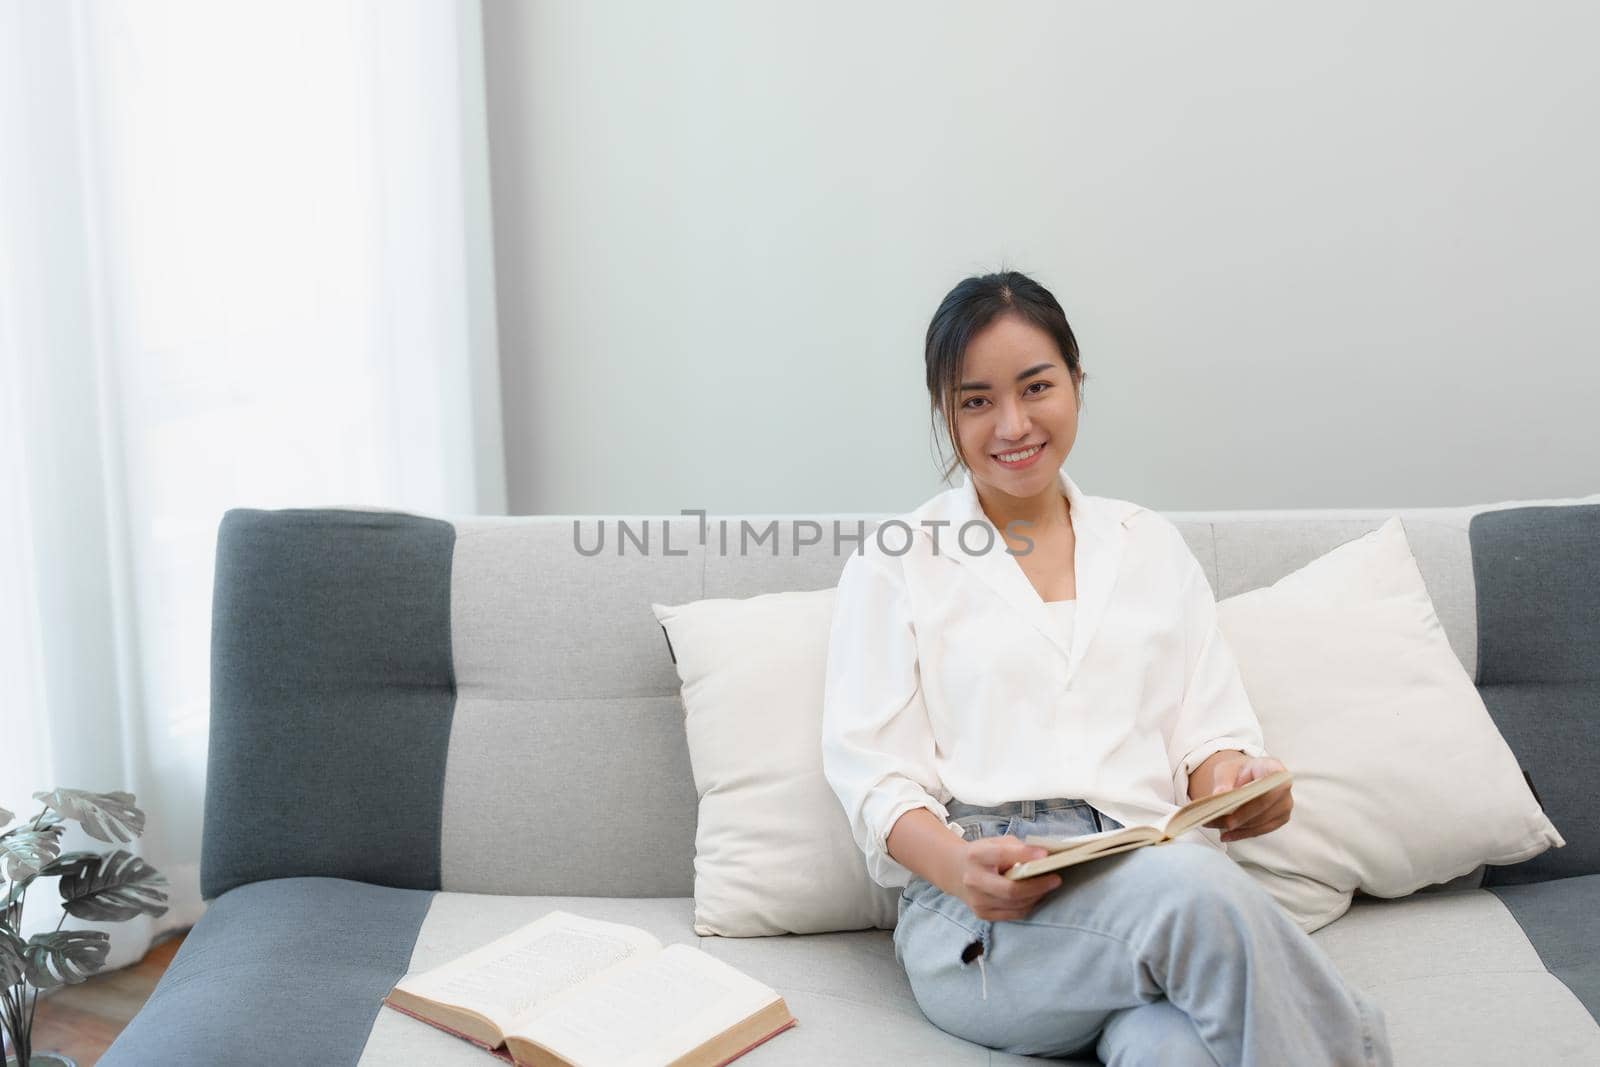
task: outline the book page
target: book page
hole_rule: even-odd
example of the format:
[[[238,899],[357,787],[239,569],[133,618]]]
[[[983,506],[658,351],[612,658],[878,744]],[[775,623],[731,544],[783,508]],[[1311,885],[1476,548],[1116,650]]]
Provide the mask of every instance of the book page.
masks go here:
[[[1164,835],[1175,838],[1222,815],[1228,814],[1259,796],[1271,791],[1292,780],[1292,773],[1284,769],[1224,793],[1198,799],[1180,808],[1160,824]]]
[[[1133,838],[1125,838],[1119,843],[1103,843],[1092,849],[1069,849],[1056,852],[1041,858],[1017,864],[1005,871],[1003,876],[1011,880],[1021,880],[1084,863],[1092,862],[1105,857],[1138,848],[1160,843],[1153,828],[1140,828],[1146,832]]]
[[[570,1062],[611,1067],[642,1067],[670,1062],[778,999],[775,991],[707,953],[687,945],[672,944],[652,958],[614,974],[604,975],[567,997],[531,1023],[524,1023],[515,1036],[527,1038]]]
[[[505,1033],[514,1021],[559,994],[605,970],[659,950],[660,942],[646,932],[626,925],[587,919],[555,910],[539,920],[443,966],[399,982],[396,988],[427,999],[466,1008],[488,1018]]]
[[[1044,847],[1049,851],[1047,855],[1038,859],[1020,862],[1002,872],[1003,876],[1011,880],[1019,880],[1032,877],[1155,842],[1160,839],[1160,831],[1153,827],[1141,826],[1117,828],[1071,838],[1055,838],[1037,835],[1029,835],[1022,838],[1025,844]]]
[[[1146,826],[1131,827],[1121,827],[1068,838],[1063,838],[1040,835],[1027,835],[1022,838],[1023,843],[1032,846],[1044,847],[1051,853],[1074,849],[1093,851],[1128,840],[1153,840],[1160,836],[1157,828]]]

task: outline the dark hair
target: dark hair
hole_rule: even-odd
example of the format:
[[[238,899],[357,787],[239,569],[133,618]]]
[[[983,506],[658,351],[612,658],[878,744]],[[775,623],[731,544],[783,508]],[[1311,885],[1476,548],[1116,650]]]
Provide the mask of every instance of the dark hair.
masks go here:
[[[962,360],[970,340],[1002,314],[1012,314],[1046,332],[1055,342],[1081,399],[1081,385],[1086,376],[1081,369],[1077,342],[1060,304],[1047,289],[1020,271],[1003,271],[964,279],[945,296],[929,324],[925,344],[926,382],[930,397],[933,436],[937,437],[937,422],[940,415],[955,456],[941,475],[946,481],[957,468],[967,464],[956,433]]]

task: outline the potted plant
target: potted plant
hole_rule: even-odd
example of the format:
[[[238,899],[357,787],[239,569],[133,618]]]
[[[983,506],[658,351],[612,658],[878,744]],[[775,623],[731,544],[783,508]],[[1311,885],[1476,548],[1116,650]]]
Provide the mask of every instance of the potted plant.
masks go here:
[[[45,806],[37,816],[0,834],[0,872],[4,891],[0,898],[0,1024],[13,1052],[6,1060],[7,1067],[51,1067],[72,1062],[59,1054],[32,1053],[31,1032],[39,991],[83,981],[103,967],[110,947],[109,935],[102,931],[60,929],[67,915],[93,921],[123,921],[139,915],[159,916],[167,912],[167,879],[141,858],[121,848],[107,854],[91,851],[61,853],[60,846],[66,820],[76,821],[91,838],[109,843],[128,843],[143,833],[145,817],[127,792],[95,793],[70,788],[33,794]],[[58,876],[63,912],[55,930],[21,939],[21,918],[28,887],[39,876]],[[12,823],[13,814],[0,808],[0,829]]]

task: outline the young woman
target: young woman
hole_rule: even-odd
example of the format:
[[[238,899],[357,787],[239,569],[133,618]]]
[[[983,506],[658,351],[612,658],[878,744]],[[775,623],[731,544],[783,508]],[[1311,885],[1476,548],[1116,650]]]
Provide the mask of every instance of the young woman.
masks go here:
[[[1171,522],[1133,503],[1084,495],[1062,469],[1077,437],[1084,379],[1075,338],[1055,297],[1024,274],[1008,272],[966,279],[946,296],[926,332],[926,380],[936,421],[942,425],[966,479],[906,516],[884,523],[843,569],[830,638],[823,731],[824,768],[877,884],[903,888],[894,944],[920,1008],[935,1025],[957,1036],[1007,1052],[1053,1056],[1096,1053],[1108,1064],[1389,1064],[1384,1018],[1376,1004],[1347,986],[1325,954],[1224,851],[1222,842],[1271,832],[1288,822],[1293,801],[1286,785],[1170,845],[1141,848],[1024,881],[1003,878],[1010,865],[1045,854],[1020,840],[1030,834],[1067,836],[1156,821],[1186,802],[1284,769],[1263,749],[1261,731],[1216,621],[1214,598],[1199,564]]]

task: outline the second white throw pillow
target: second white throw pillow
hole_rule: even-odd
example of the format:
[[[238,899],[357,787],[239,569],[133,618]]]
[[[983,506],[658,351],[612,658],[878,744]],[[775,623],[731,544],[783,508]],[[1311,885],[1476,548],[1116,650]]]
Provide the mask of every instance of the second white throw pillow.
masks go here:
[[[1341,546],[1273,584],[1218,603],[1219,621],[1263,730],[1267,750],[1293,772],[1295,805],[1289,823],[1272,833],[1229,843],[1227,849],[1309,932],[1329,923],[1346,911],[1356,888],[1378,897],[1398,897],[1469,872],[1481,864],[1513,864],[1565,843],[1530,792],[1515,759],[1441,628],[1398,517],[1375,531]]]

